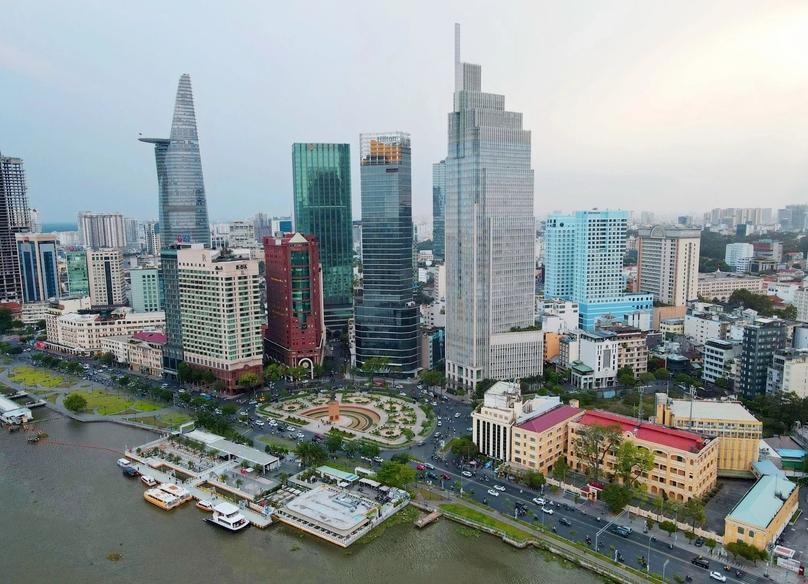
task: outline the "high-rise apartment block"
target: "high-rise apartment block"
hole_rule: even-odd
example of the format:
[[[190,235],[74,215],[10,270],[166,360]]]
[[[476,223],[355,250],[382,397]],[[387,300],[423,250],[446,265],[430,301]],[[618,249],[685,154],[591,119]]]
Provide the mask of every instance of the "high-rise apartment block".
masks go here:
[[[325,327],[323,317],[321,270],[317,242],[314,235],[288,234],[281,238],[264,237],[267,306],[267,328],[265,332],[265,353],[267,358],[291,367],[302,365],[311,373],[315,365],[322,364],[325,341]]]
[[[258,261],[237,257],[230,252],[206,249],[199,243],[187,248],[169,251],[176,251],[177,276],[181,317],[183,360],[193,367],[211,370],[218,380],[222,381],[229,392],[234,394],[240,377],[245,373],[262,374],[262,343],[261,338],[262,318]]]
[[[536,375],[542,372],[543,334],[537,330],[518,331],[535,325],[535,304],[533,191],[534,187],[531,159],[531,133],[522,126],[522,113],[505,111],[504,96],[481,92],[481,66],[460,61],[460,26],[455,24],[455,86],[453,111],[448,115],[448,154],[446,160],[445,248],[447,276],[446,374],[451,383],[473,388],[482,378],[511,379]]]
[[[777,351],[786,348],[787,335],[785,322],[778,319],[758,318],[753,325],[744,326],[740,366],[737,383],[737,390],[744,398],[753,399],[757,395],[766,391],[768,368],[772,365],[774,356]]]
[[[92,306],[120,306],[126,303],[123,255],[119,249],[86,250],[89,291]]]
[[[90,296],[89,278],[86,251],[68,251],[66,254],[66,265],[68,281],[68,291],[71,297],[86,297]]]
[[[653,294],[656,301],[673,306],[685,306],[688,300],[697,299],[697,291],[700,244],[700,231],[670,226],[656,225],[650,228],[640,228],[639,233],[638,268],[638,291]]]
[[[296,232],[315,236],[318,244],[322,275],[324,315],[326,326],[330,331],[341,333],[353,315],[353,264],[350,144],[308,143],[295,143],[292,148],[294,197],[294,219]]]
[[[124,218],[121,213],[110,213],[78,212],[77,221],[82,244],[86,247],[95,249],[106,248],[126,248],[126,240]]]
[[[445,259],[445,216],[446,194],[446,161],[444,159],[438,163],[433,164],[433,246],[432,250],[434,258],[440,261]]]
[[[772,208],[728,208],[726,209],[716,208],[704,214],[704,222],[713,225],[725,225],[731,228],[739,225],[746,224],[756,225],[773,223]]]
[[[549,215],[546,224],[546,258],[545,295],[578,301],[580,313],[579,327],[586,330],[593,330],[600,319],[606,315],[621,319],[624,315],[640,311],[653,311],[653,294],[624,294],[625,284],[622,268],[628,217],[625,211],[593,211],[577,211],[574,215]]]
[[[257,244],[254,223],[251,221],[235,221],[229,223],[228,244],[229,248],[254,248]]]
[[[42,224],[40,211],[36,209],[29,209],[29,221],[30,231],[33,233],[42,233]]]
[[[732,243],[726,245],[725,252],[725,262],[734,272],[745,272],[749,270],[749,264],[754,256],[754,246],[750,243]]]
[[[202,243],[210,246],[210,236],[207,207],[203,177],[192,89],[189,75],[183,74],[180,78],[177,91],[171,130],[169,139],[141,138],[140,141],[154,144],[158,178],[161,243],[161,249],[177,243]]]
[[[30,217],[27,199],[27,191],[22,159],[6,157],[0,153],[0,300],[8,300],[21,302],[23,297],[18,253],[15,234],[30,232]]]
[[[132,299],[132,308],[137,312],[152,312],[164,310],[162,308],[160,289],[160,278],[157,268],[147,267],[138,267],[130,270],[131,291]]]
[[[144,233],[146,253],[152,255],[159,255],[160,249],[161,249],[160,236],[159,222],[155,221],[149,221],[144,223]]]
[[[138,219],[134,218],[125,218],[124,221],[125,237],[127,249],[130,251],[136,252],[140,251],[140,224]]]
[[[23,293],[22,301],[26,303],[41,302],[54,298],[58,299],[60,295],[59,279],[57,257],[57,243],[56,236],[51,234],[31,233],[21,234],[16,234],[17,251],[20,263],[20,275]]]
[[[413,299],[413,239],[411,173],[411,147],[409,134],[401,132],[360,135],[363,269],[364,286],[362,298],[357,298],[355,309],[356,365],[360,366],[373,357],[389,358],[390,367],[400,367],[403,372],[412,373],[418,368],[418,308]]]

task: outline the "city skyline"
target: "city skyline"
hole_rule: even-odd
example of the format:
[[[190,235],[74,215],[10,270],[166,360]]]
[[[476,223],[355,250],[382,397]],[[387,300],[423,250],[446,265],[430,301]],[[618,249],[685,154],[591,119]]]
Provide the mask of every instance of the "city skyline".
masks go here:
[[[154,23],[146,7],[128,11],[111,6],[101,8],[93,21],[78,24],[60,4],[43,2],[36,7],[7,13],[8,31],[0,52],[0,82],[15,89],[0,96],[2,150],[27,161],[30,195],[47,223],[57,220],[55,200],[66,217],[82,209],[117,212],[144,220],[153,218],[153,175],[142,171],[147,154],[130,143],[134,137],[158,132],[167,113],[161,96],[167,83],[186,70],[197,82],[211,216],[248,217],[259,211],[281,216],[291,211],[291,178],[283,158],[291,143],[307,141],[356,144],[356,134],[370,127],[407,127],[422,147],[413,159],[414,213],[419,216],[431,208],[431,164],[445,157],[443,112],[448,110],[450,60],[446,36],[454,20],[461,20],[473,41],[466,47],[472,62],[484,59],[493,72],[491,83],[505,93],[535,134],[532,165],[536,172],[536,215],[601,206],[626,209],[654,207],[660,212],[702,213],[712,206],[757,206],[754,200],[765,196],[775,208],[801,200],[808,184],[801,162],[808,156],[808,147],[798,139],[808,128],[800,99],[807,83],[801,39],[808,20],[808,6],[716,2],[697,11],[676,5],[584,4],[586,8],[512,3],[494,16],[461,9],[463,5],[414,6],[408,18],[390,18],[389,8],[363,12],[361,26],[350,6],[323,10],[313,18],[292,5],[272,12],[243,2],[235,6],[236,14],[250,13],[238,30],[209,30],[217,20],[207,10],[178,5]],[[197,38],[215,38],[204,44],[165,34],[180,22],[201,31]],[[120,29],[114,63],[104,48],[108,29]],[[394,98],[378,99],[381,87],[398,84],[409,89]],[[377,74],[371,77],[352,71],[358,58]],[[277,60],[276,46],[296,47]],[[102,164],[74,165],[76,157]],[[358,217],[358,193],[354,193],[354,218]],[[159,34],[162,43],[142,42]],[[299,40],[322,37],[317,44]]]

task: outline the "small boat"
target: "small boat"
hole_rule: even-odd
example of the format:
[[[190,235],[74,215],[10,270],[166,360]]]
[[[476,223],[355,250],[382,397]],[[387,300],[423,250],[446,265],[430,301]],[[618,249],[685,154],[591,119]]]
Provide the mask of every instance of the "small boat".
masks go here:
[[[125,458],[119,458],[116,465],[122,468],[131,466],[131,461]]]
[[[136,469],[134,467],[128,466],[126,467],[122,467],[122,472],[124,476],[131,477],[135,477],[140,476],[141,473]]]
[[[214,507],[212,517],[204,519],[207,522],[213,524],[233,532],[239,531],[249,525],[248,521],[240,512],[238,507],[229,503],[220,503]]]
[[[149,489],[144,492],[144,499],[164,510],[170,510],[182,504],[183,502],[180,498],[165,491],[159,488],[152,488],[154,489]]]
[[[150,487],[153,487],[157,485],[157,481],[152,477],[148,475],[141,475],[141,482],[146,485]]]
[[[214,512],[214,504],[210,501],[199,499],[195,506],[199,509],[208,512]]]

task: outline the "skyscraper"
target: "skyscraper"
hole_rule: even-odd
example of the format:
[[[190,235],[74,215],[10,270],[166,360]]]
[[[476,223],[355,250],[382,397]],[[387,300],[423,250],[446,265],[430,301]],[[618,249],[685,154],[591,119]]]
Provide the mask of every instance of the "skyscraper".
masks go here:
[[[144,223],[144,233],[146,253],[152,255],[159,255],[160,247],[160,235],[159,222],[155,221],[148,221]]]
[[[360,134],[363,271],[364,286],[362,300],[357,299],[355,310],[356,362],[358,367],[373,357],[387,357],[391,367],[400,367],[403,372],[413,372],[417,369],[418,333],[418,312],[413,297],[413,236],[411,184],[411,150],[409,133],[391,132],[380,134]]]
[[[294,143],[293,148],[294,219],[296,231],[305,235],[313,235],[317,238],[322,274],[324,314],[326,328],[337,333],[341,333],[352,316],[353,278],[352,214],[351,195],[350,144]]]
[[[52,298],[59,298],[59,278],[57,262],[57,243],[56,236],[52,234],[30,233],[20,234],[19,232],[16,236],[17,249],[20,263],[20,274],[23,291],[23,302],[29,303],[46,301]]]
[[[33,233],[42,233],[42,228],[41,215],[38,209],[29,209],[30,225],[30,231]]]
[[[89,279],[86,251],[66,251],[66,262],[68,281],[68,290],[71,297],[86,297],[90,296]]]
[[[685,306],[688,300],[693,300],[698,297],[697,288],[701,231],[697,229],[685,229],[674,226],[656,225],[650,228],[639,229],[638,269],[637,274],[639,291],[653,294],[656,301],[673,306]]]
[[[432,250],[435,260],[445,260],[445,215],[446,193],[446,161],[443,160],[438,163],[433,164],[433,246]]]
[[[315,236],[298,233],[279,237],[265,237],[263,241],[265,255],[267,310],[267,327],[265,333],[265,355],[270,359],[292,367],[303,365],[311,373],[315,365],[322,365],[325,342],[321,277],[321,265]]]
[[[160,290],[160,277],[157,269],[152,267],[138,267],[130,270],[132,305],[133,310],[137,312],[154,312],[163,310],[162,306]]]
[[[210,246],[210,236],[207,208],[191,82],[189,74],[183,74],[179,81],[170,135],[170,139],[140,138],[141,142],[154,143],[158,178],[159,200],[159,218],[162,249],[176,242],[190,243],[203,243]]]
[[[125,218],[124,220],[125,238],[127,249],[131,251],[140,251],[140,224],[138,219],[134,218]]]
[[[102,249],[98,250],[87,250],[87,263],[89,290],[92,306],[120,306],[126,303],[123,255],[119,249]]]
[[[158,183],[160,250],[167,342],[162,353],[165,375],[176,376],[178,364],[183,360],[183,337],[181,315],[179,273],[177,254],[179,248],[186,247],[192,243],[200,243],[210,247],[211,241],[192,90],[189,75],[183,74],[179,81],[169,139],[151,138],[140,138],[144,142],[154,144]]]
[[[534,265],[533,172],[530,167],[531,133],[522,127],[522,113],[504,111],[504,96],[481,92],[481,66],[460,62],[460,26],[455,24],[455,86],[453,111],[449,114],[448,153],[446,160],[445,246],[447,281],[446,376],[452,383],[474,388],[483,378],[507,379],[535,375],[542,372],[542,335],[540,331],[518,331],[534,325]]]
[[[586,330],[594,330],[599,319],[608,314],[621,320],[625,314],[639,311],[651,311],[653,307],[653,294],[625,294],[625,282],[622,272],[628,217],[627,211],[593,211],[578,211],[573,215],[549,215],[546,223],[545,284],[545,296],[572,300],[579,303],[579,327]]]
[[[774,318],[758,318],[753,325],[748,325],[744,327],[737,387],[738,392],[746,399],[754,399],[756,395],[766,392],[768,368],[772,365],[774,356],[777,351],[785,348],[787,341],[787,327],[784,321]]]
[[[126,239],[123,214],[119,213],[78,212],[77,220],[80,236],[84,246],[96,249],[105,248],[124,248],[126,244]]]
[[[28,208],[26,184],[22,160],[18,158],[4,157],[0,152],[0,300],[10,300],[22,302],[23,296],[18,253],[15,234],[30,231],[30,217]]]

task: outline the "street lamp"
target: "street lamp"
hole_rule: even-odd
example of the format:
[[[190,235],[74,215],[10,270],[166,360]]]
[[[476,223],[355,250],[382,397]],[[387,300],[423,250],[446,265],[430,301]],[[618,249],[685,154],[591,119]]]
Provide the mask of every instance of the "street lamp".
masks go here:
[[[652,536],[649,532],[647,553],[648,555],[646,563],[646,569],[647,573],[650,573],[650,545],[652,540]]]
[[[671,559],[668,559],[664,562],[662,572],[662,579],[664,583],[665,575],[665,570],[670,560]]]

